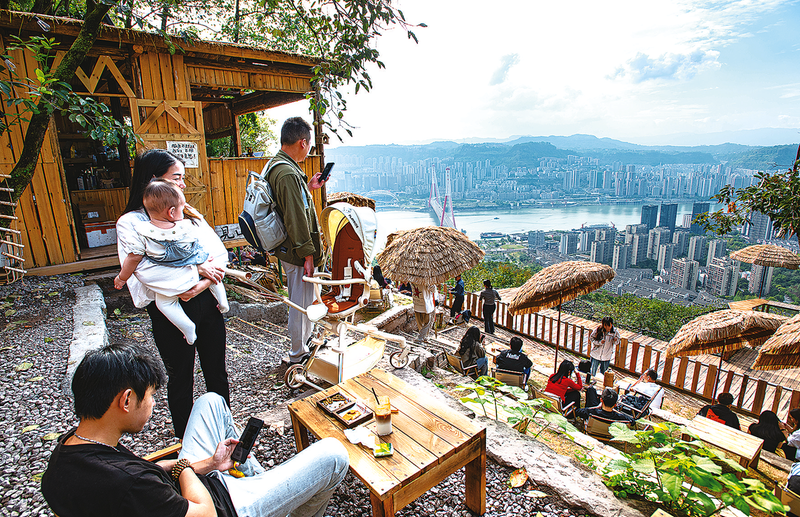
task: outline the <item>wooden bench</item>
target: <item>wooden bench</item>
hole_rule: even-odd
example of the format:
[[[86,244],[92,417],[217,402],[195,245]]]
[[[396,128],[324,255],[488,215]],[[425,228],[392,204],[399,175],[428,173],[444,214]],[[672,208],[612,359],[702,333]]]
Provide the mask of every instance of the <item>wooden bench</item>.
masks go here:
[[[757,466],[759,456],[763,446],[763,440],[754,436],[701,416],[697,415],[684,427],[687,431],[708,444],[739,457],[739,464],[746,468]]]

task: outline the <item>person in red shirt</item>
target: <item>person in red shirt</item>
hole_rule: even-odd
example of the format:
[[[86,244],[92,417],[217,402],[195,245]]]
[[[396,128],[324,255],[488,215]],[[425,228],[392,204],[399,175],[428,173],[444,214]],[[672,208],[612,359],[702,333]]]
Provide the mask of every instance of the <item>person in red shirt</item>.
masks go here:
[[[581,390],[583,387],[581,377],[575,370],[574,364],[568,360],[564,360],[560,365],[556,373],[550,376],[545,392],[558,396],[566,406],[567,404],[574,403],[574,409],[580,408],[581,394]],[[574,373],[576,381],[574,381],[570,378]]]

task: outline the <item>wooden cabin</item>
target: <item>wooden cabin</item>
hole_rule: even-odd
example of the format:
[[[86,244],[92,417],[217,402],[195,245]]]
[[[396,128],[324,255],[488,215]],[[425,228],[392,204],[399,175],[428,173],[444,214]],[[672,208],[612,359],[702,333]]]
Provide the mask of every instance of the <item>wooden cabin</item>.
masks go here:
[[[242,45],[201,41],[189,43],[175,41],[176,49],[172,53],[162,37],[148,33],[105,26],[72,81],[73,90],[81,95],[91,96],[108,105],[116,119],[130,124],[141,140],[135,143],[137,153],[147,148],[166,148],[181,153],[186,162],[186,200],[200,211],[229,245],[243,244],[235,224],[241,210],[248,171],[260,172],[269,157],[207,158],[206,140],[231,135],[238,155],[242,155],[237,116],[302,100],[315,90],[312,85],[314,59],[301,55],[267,51]],[[15,226],[28,274],[57,274],[117,265],[114,224],[127,203],[133,160],[127,144],[112,149],[90,138],[84,128],[56,112],[45,139],[35,176],[17,205]],[[44,33],[32,15],[0,11],[0,36],[5,54],[12,34],[23,38]],[[0,174],[11,171],[22,148],[25,126],[16,125],[0,138]],[[59,49],[68,49],[83,23],[72,19],[38,16],[52,28],[45,34],[56,39]],[[314,119],[316,150],[301,164],[309,178],[324,165],[322,125]],[[35,78],[38,64],[30,52],[11,51],[19,75]],[[308,117],[307,102],[297,104],[297,115]],[[314,192],[318,211],[322,209],[323,189]]]

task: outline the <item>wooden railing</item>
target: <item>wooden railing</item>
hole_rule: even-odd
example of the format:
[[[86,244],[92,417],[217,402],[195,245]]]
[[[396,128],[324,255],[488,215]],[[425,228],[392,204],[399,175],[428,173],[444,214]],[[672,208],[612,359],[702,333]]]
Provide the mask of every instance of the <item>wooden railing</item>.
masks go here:
[[[718,368],[716,364],[706,364],[694,359],[685,357],[671,358],[662,358],[663,351],[624,338],[617,347],[613,367],[635,377],[651,367],[658,372],[659,384],[707,401],[711,401],[714,391],[714,382]],[[764,410],[771,410],[784,419],[789,409],[800,406],[800,391],[784,387],[762,379],[754,379],[745,374],[724,369],[720,370],[718,392],[730,392],[734,397],[734,406],[744,413],[756,417]],[[558,322],[556,318],[538,313],[516,316],[512,315],[506,302],[498,302],[494,316],[495,325],[553,347],[558,333]],[[588,357],[591,350],[589,335],[593,329],[565,321],[561,321],[560,348],[580,357]],[[465,292],[464,309],[469,309],[476,318],[483,318],[483,305],[477,294]],[[448,295],[445,304],[451,306],[452,295]],[[705,371],[704,382],[699,382]]]

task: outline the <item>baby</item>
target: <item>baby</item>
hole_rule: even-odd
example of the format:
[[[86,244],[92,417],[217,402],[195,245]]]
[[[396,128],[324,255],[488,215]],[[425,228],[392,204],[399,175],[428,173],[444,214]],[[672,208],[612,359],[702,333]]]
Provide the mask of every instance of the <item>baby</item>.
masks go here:
[[[166,268],[151,268],[150,278],[136,277],[155,293],[155,303],[160,312],[183,333],[190,346],[196,341],[196,327],[180,305],[178,296],[195,286],[200,281],[196,266],[188,270],[182,266],[204,264],[208,256],[199,243],[197,236],[197,225],[184,217],[185,198],[179,187],[171,181],[155,178],[145,188],[143,195],[143,204],[150,219],[133,225],[139,239],[132,243],[119,243],[128,255],[123,262],[121,271],[114,280],[115,288],[121,289],[145,257],[149,260]],[[219,283],[209,287],[217,301],[219,310],[224,313],[230,310],[223,284]]]

